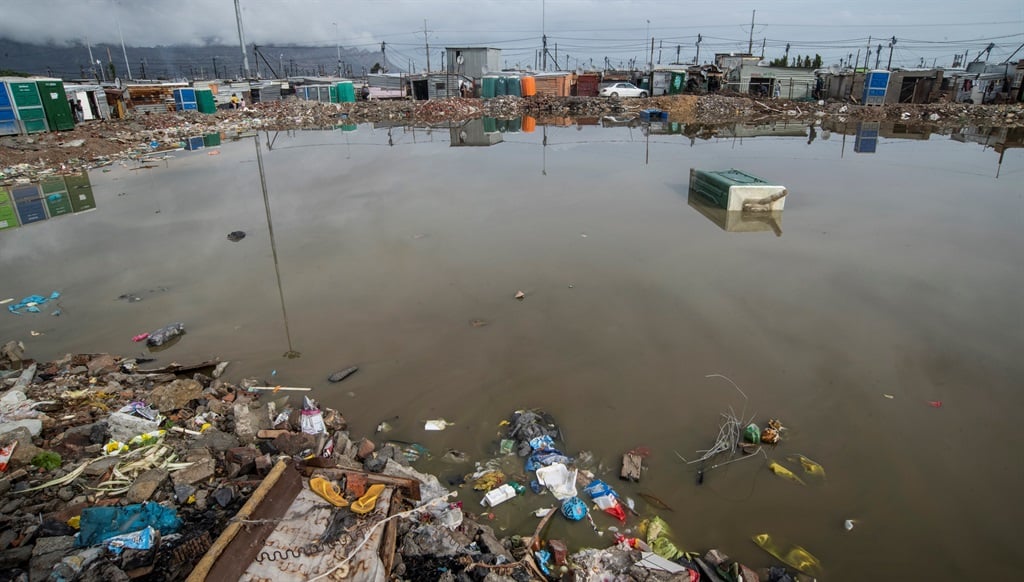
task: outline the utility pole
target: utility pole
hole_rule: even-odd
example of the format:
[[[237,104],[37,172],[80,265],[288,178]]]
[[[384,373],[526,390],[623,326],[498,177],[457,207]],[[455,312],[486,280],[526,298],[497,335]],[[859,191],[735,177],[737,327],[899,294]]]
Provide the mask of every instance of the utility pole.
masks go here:
[[[680,59],[681,45],[677,45],[677,57],[675,61],[675,64],[680,64]]]
[[[383,73],[387,72],[386,46],[386,42],[382,41],[381,46],[382,60],[381,65],[381,69],[377,72]]]
[[[119,36],[126,65],[127,78],[131,81],[132,76],[129,63],[125,45],[121,28],[119,21],[119,17],[115,17],[116,22]]]
[[[659,42],[658,59],[657,64],[661,65],[662,52],[663,44],[663,40]]]
[[[427,28],[427,21],[428,20],[424,19],[424,33],[425,45],[426,59],[427,73],[429,77],[430,70],[429,47],[428,39],[427,34],[428,33]]]
[[[787,43],[785,50],[784,64],[785,68],[789,66],[789,54],[791,46],[791,44]]]
[[[214,72],[214,77],[215,79],[219,79],[219,73],[217,67],[217,57],[213,55],[212,59]]]
[[[696,42],[696,46],[697,52],[694,60],[694,64],[698,66],[700,65],[699,60],[700,46],[702,42],[702,35],[698,33],[698,37]]]
[[[547,39],[546,34],[542,36],[542,53],[543,51],[542,60],[542,70],[546,71],[547,52]]]
[[[567,53],[565,56],[566,62],[565,69],[568,70],[569,70],[569,61],[570,57]]]
[[[766,38],[763,38],[761,55],[760,56],[761,59],[764,59],[766,42]]]
[[[147,78],[146,73],[145,64],[145,58],[143,58],[139,61],[141,61],[141,71],[142,79],[146,79]]]
[[[87,36],[85,39],[89,56],[91,76],[93,77],[97,77],[96,73],[96,69],[95,65],[97,61],[95,60],[91,49],[91,45]]]
[[[876,48],[876,58],[875,67],[873,67],[877,70],[879,68],[881,51],[882,49],[882,44],[879,43]]]
[[[887,70],[891,70],[891,63],[892,59],[893,49],[897,41],[896,37],[894,35],[890,41],[889,45],[890,51],[889,58],[887,66]]]
[[[245,40],[241,16],[240,0],[234,0],[236,19],[242,58],[242,65],[246,79],[250,76],[250,72]]]
[[[750,33],[748,41],[748,55],[752,55],[752,41],[756,11],[757,10],[752,10],[752,17],[751,24]]]
[[[341,63],[340,42],[339,37],[338,26],[336,22],[331,22],[334,26],[335,30],[335,35],[337,54],[337,67],[336,65],[337,74],[340,78],[341,74]]]
[[[864,68],[868,70],[871,50],[870,46],[871,44],[872,38],[870,35],[866,47],[866,52]]]
[[[648,65],[648,71],[653,71],[654,60],[653,60],[655,41],[654,37],[651,37],[650,59]]]

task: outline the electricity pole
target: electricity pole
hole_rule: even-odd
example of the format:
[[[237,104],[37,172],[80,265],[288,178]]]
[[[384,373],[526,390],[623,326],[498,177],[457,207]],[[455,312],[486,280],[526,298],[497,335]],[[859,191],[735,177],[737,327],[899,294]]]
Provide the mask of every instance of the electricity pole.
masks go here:
[[[890,51],[889,58],[887,66],[887,70],[891,70],[891,63],[892,59],[893,49],[897,41],[896,37],[893,35],[889,44]]]
[[[91,45],[87,36],[85,40],[86,42],[87,48],[89,55],[91,75],[93,77],[97,77],[96,73],[96,69],[95,65],[97,61],[95,60],[91,49]]]
[[[681,45],[677,45],[677,57],[675,61],[675,64],[681,64],[679,63],[680,57]]]
[[[381,44],[382,60],[381,64],[382,70],[377,71],[383,73],[387,71],[387,65],[386,67],[387,62],[386,57],[386,42],[382,42]]]
[[[131,80],[132,76],[128,59],[125,45],[121,28],[119,21],[119,17],[116,17],[116,22],[126,66],[127,79]]]
[[[882,49],[882,44],[879,43],[876,48],[876,58],[875,67],[873,67],[877,70],[879,68],[881,51]]]
[[[694,60],[694,64],[698,66],[700,65],[699,60],[700,46],[702,42],[702,35],[698,33],[698,38],[695,44],[697,50],[696,55]]]
[[[752,11],[752,16],[750,33],[748,41],[748,55],[752,55],[752,41],[754,26],[754,22],[756,13],[756,9]]]
[[[548,51],[547,50],[547,39],[546,34],[542,36],[542,70],[546,71],[546,64]]]
[[[217,67],[217,57],[213,55],[212,59],[214,71],[214,77],[215,79],[219,79],[219,73]]]
[[[870,47],[872,39],[870,35],[866,46],[866,50],[865,63],[864,65],[865,69],[868,69],[871,50]]]
[[[424,35],[425,43],[426,59],[427,73],[429,77],[430,70],[429,45],[427,35],[428,31],[427,30],[427,22],[424,18]]]
[[[241,15],[240,0],[234,0],[238,33],[242,58],[242,63],[244,74],[247,79],[250,75],[250,71],[242,22]]]
[[[339,31],[338,26],[336,22],[331,22],[334,26],[335,30],[335,35],[337,55],[337,62],[336,69],[338,77],[342,76],[341,67],[341,57],[340,48]]]

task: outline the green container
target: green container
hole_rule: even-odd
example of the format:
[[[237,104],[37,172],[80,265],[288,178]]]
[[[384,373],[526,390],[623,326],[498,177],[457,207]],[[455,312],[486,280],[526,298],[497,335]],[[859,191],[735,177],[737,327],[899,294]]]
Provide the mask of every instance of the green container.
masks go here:
[[[483,77],[481,85],[481,97],[485,99],[496,97],[496,86],[497,78],[493,77]]]
[[[75,120],[62,81],[58,80],[37,81],[40,98],[45,112],[45,116],[51,131],[62,131],[73,130],[75,126]]]
[[[669,94],[678,94],[682,93],[685,86],[685,72],[672,72],[669,87]]]
[[[496,127],[498,132],[504,133],[508,131],[508,121],[504,119],[498,119],[496,122]]]
[[[483,117],[482,119],[483,131],[486,133],[492,133],[497,131],[497,122],[496,118],[490,117]]]
[[[212,91],[208,89],[201,89],[196,91],[197,109],[200,113],[211,114],[216,113],[216,101]]]
[[[42,179],[40,185],[47,210],[50,218],[72,213],[73,211],[65,180],[62,176],[55,176]]]
[[[507,131],[511,133],[516,133],[521,131],[522,125],[522,118],[516,118],[508,120]]]
[[[354,86],[351,81],[347,81],[338,83],[336,89],[338,102],[355,102],[356,99]]]
[[[203,136],[203,141],[204,147],[212,147],[221,145],[221,138],[220,133],[211,133]]]
[[[506,84],[507,94],[513,96],[521,97],[521,81],[519,77],[507,77]]]
[[[495,96],[502,96],[507,95],[507,86],[508,82],[506,77],[497,77],[495,84]]]
[[[340,127],[341,130],[345,132],[350,132],[355,131],[359,128],[357,124],[342,124]]]
[[[329,101],[332,103],[339,103],[339,93],[337,85],[329,85]]]
[[[15,207],[6,188],[0,187],[0,230],[3,230],[18,227],[19,224]]]
[[[64,176],[73,211],[76,213],[96,208],[96,203],[90,181],[87,172],[82,172],[81,174],[69,175]]]
[[[715,171],[706,171],[691,169],[690,176],[690,189],[696,192],[713,203],[717,207],[727,209],[728,205],[730,190],[733,186],[758,185],[769,185],[768,181],[735,169]]]
[[[34,82],[27,81],[25,82],[7,82],[8,88],[15,106],[17,117],[22,123],[23,131],[28,134],[49,131],[46,119],[46,115],[40,98],[38,86]]]

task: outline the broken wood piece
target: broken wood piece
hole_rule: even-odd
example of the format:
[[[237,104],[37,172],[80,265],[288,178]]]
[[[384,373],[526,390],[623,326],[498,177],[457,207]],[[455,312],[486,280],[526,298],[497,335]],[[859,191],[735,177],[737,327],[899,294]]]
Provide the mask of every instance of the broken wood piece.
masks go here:
[[[379,556],[382,562],[386,578],[390,579],[395,557],[397,542],[397,535],[398,523],[394,520],[389,520],[385,525]],[[396,489],[393,494],[389,505],[388,514],[389,518],[397,514],[402,503],[402,493],[401,489]]]
[[[179,373],[198,370],[204,368],[216,366],[219,363],[215,360],[209,360],[191,364],[179,364],[175,362],[159,368],[143,369],[137,369],[134,373],[147,374]]]
[[[744,201],[742,209],[745,212],[771,212],[771,204],[784,197],[789,193],[786,189],[770,196],[755,200]]]
[[[627,453],[623,455],[622,463],[622,467],[620,475],[621,479],[637,482],[640,480],[642,464],[642,456],[632,453]]]
[[[306,387],[295,387],[273,386],[266,387],[250,387],[249,390],[252,391],[271,391],[275,392],[280,391],[300,391],[304,392],[313,390],[312,388]]]

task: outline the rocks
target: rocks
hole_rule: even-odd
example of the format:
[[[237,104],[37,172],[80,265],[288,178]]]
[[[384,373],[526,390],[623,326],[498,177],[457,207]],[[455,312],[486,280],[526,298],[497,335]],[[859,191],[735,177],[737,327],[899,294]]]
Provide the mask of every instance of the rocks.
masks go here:
[[[308,449],[312,449],[315,444],[315,437],[304,433],[286,433],[275,438],[272,442],[277,451],[283,454],[291,456],[297,455]]]
[[[43,427],[43,422],[39,419],[26,419],[22,420],[11,421],[0,424],[0,435],[4,435],[24,428],[29,433],[30,437],[38,436],[41,432]]]
[[[253,410],[248,403],[236,402],[232,408],[235,421],[235,428],[234,433],[242,444],[249,444],[254,442],[260,430],[271,428],[271,421],[265,405]]]
[[[35,545],[32,550],[30,564],[30,580],[47,580],[54,566],[61,561],[66,554],[74,548],[74,536],[59,536],[57,537],[46,537],[37,539]]]
[[[158,420],[150,420],[125,413],[115,412],[106,418],[111,438],[119,441],[126,442],[135,436],[159,429],[160,424]]]
[[[149,404],[163,413],[167,413],[185,408],[189,402],[201,398],[203,390],[202,384],[194,379],[180,379],[154,389],[149,396]]]
[[[368,439],[364,438],[359,442],[356,454],[357,459],[364,460],[370,456],[375,450],[375,444]]]
[[[193,448],[205,448],[215,453],[223,453],[231,448],[240,446],[239,439],[233,435],[219,430],[215,428],[210,428],[203,432],[193,443]]]
[[[107,354],[103,354],[90,360],[86,366],[90,376],[97,376],[110,373],[115,372],[119,369],[119,360],[113,356]]]
[[[216,463],[212,458],[207,458],[195,462],[188,467],[173,473],[172,480],[176,486],[183,485],[195,485],[209,480],[215,475],[216,469]]]
[[[10,459],[10,466],[13,468],[19,468],[29,464],[32,459],[43,450],[33,445],[31,430],[23,425],[15,425],[12,429],[6,432],[0,432],[0,447],[15,441],[18,443]],[[0,430],[8,428],[6,424],[0,426]],[[7,423],[13,425],[15,423]]]
[[[141,503],[149,500],[160,486],[167,480],[169,473],[165,469],[155,468],[143,472],[137,477],[129,489],[125,496],[128,503]]]

